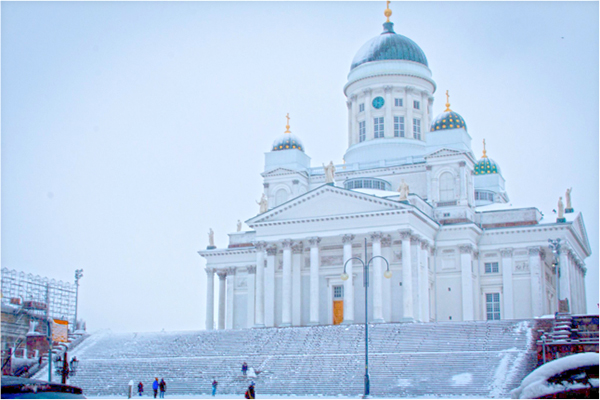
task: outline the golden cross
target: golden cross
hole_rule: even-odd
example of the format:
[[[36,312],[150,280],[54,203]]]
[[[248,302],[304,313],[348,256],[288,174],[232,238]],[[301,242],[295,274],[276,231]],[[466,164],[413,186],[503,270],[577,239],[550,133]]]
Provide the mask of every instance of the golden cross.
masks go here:
[[[483,140],[483,156],[481,157],[485,158],[487,157],[486,153],[486,149],[485,147],[486,143],[484,138]]]
[[[290,120],[289,113],[287,113],[286,118],[287,118],[287,122],[286,129],[285,133],[290,133],[289,128],[290,128],[289,121]]]
[[[446,105],[446,109],[445,112],[449,112],[451,111],[450,109],[449,96],[449,92],[447,89],[446,93],[447,101]]]

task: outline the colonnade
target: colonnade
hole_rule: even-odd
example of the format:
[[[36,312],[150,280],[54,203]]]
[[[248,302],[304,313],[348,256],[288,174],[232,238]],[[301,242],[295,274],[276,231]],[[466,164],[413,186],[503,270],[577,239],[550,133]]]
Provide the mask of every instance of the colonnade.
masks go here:
[[[273,243],[254,241],[256,264],[243,267],[247,270],[247,292],[246,327],[275,327],[275,265],[277,254],[281,253],[281,299],[281,316],[279,326],[301,326],[302,307],[309,307],[309,325],[320,325],[327,317],[320,315],[322,298],[319,288],[321,275],[320,254],[321,237],[310,237],[295,241],[286,239]],[[383,277],[385,263],[378,257],[371,262],[372,280],[370,284],[372,299],[370,321],[378,323],[392,321],[392,307],[402,307],[403,321],[417,320],[429,322],[429,241],[408,230],[390,232],[375,232],[368,235],[372,251],[371,257],[382,256],[392,263],[392,235],[401,240],[401,265],[410,267],[401,269],[402,304],[392,305],[392,290],[391,281]],[[217,329],[232,329],[234,324],[234,285],[236,269],[230,267],[225,269],[207,268],[206,330],[214,329],[214,273],[219,279],[218,316]],[[348,266],[348,279],[344,281],[343,324],[355,323],[355,291],[359,289],[354,286],[355,275],[363,272],[360,264],[351,262]],[[301,268],[304,246],[309,246],[310,296],[305,305],[301,304]],[[352,244],[357,242],[354,234],[344,234],[339,237],[343,250],[342,264],[337,274],[341,275],[344,265],[352,256]],[[331,237],[327,237],[327,244],[331,245]]]

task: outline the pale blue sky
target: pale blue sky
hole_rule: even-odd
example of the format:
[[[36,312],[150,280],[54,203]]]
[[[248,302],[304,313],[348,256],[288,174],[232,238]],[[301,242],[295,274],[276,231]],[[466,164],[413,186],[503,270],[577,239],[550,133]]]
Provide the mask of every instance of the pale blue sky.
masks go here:
[[[83,268],[79,315],[88,322],[88,328],[136,331],[204,329],[204,260],[195,252],[206,247],[208,228],[213,227],[217,246],[224,246],[238,219],[245,220],[257,214],[265,155],[274,139],[285,130],[285,114],[290,112],[292,132],[301,138],[314,166],[329,162],[340,163],[347,145],[347,110],[342,90],[354,55],[365,42],[382,32],[384,2],[141,2],[66,3],[1,2],[2,121],[2,266],[72,282],[75,268]],[[572,185],[573,206],[584,215],[593,254],[587,261],[588,312],[598,312],[598,109],[598,2],[392,2],[395,31],[411,38],[424,50],[438,88],[435,94],[434,114],[444,111],[445,91],[450,90],[452,109],[464,116],[478,158],[486,138],[488,155],[500,165],[512,204],[538,207],[551,223],[558,198]]]

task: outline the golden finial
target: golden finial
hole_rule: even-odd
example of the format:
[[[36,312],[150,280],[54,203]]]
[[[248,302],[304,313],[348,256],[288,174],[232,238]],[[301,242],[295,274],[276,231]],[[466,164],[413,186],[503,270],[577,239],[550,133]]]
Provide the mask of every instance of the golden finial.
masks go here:
[[[387,18],[387,21],[385,22],[390,22],[390,20],[389,19],[392,14],[392,12],[390,8],[389,7],[390,1],[386,1],[386,11],[385,9],[384,14]]]
[[[289,114],[288,112],[286,116],[287,120],[286,131],[283,133],[291,133],[289,129],[290,129],[289,121],[290,119]]]
[[[485,139],[483,139],[483,153],[482,158],[487,158],[486,150],[485,146],[486,144]]]
[[[445,112],[449,112],[451,111],[450,106],[449,99],[450,95],[449,97],[449,92],[447,89],[446,93],[447,101],[445,105],[446,105],[446,109]]]

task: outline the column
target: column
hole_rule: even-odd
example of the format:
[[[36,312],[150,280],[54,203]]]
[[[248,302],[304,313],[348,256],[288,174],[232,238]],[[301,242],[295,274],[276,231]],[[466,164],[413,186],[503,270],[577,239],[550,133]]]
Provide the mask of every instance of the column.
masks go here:
[[[571,298],[569,266],[571,255],[571,250],[565,245],[563,245],[560,252],[560,268],[559,273],[560,299],[563,303],[565,299],[568,300],[569,309],[568,312],[571,312]]]
[[[383,318],[383,310],[382,306],[383,302],[383,281],[382,262],[381,258],[374,258],[377,256],[381,256],[381,239],[383,236],[381,232],[376,232],[371,234],[372,246],[372,255],[373,259],[370,268],[373,268],[373,322],[378,323],[385,322]]]
[[[432,272],[431,276],[433,281],[429,286],[429,290],[430,298],[429,302],[430,306],[430,316],[433,321],[437,321],[436,306],[437,302],[435,290],[436,271],[435,270],[436,263],[436,259],[435,259],[437,251],[434,245],[432,244],[429,249],[429,267]]]
[[[346,267],[346,272],[348,275],[348,279],[344,283],[344,310],[343,317],[344,317],[343,324],[350,324],[354,322],[354,296],[353,273],[353,261],[346,263],[352,256],[352,240],[356,237],[351,234],[342,235],[343,251],[343,263]]]
[[[266,249],[267,255],[267,260],[264,281],[264,308],[265,312],[264,319],[264,323],[266,327],[275,327],[275,260],[278,249],[274,244]]]
[[[410,138],[414,138],[413,123],[413,111],[414,107],[413,102],[413,95],[412,90],[415,88],[411,86],[407,86],[405,89],[406,96],[405,101],[406,116],[405,127],[405,137]],[[422,131],[424,125],[422,122]]]
[[[542,315],[542,284],[541,280],[543,279],[542,274],[540,257],[541,257],[541,247],[528,247],[530,272],[531,288],[531,317],[538,317]]]
[[[319,249],[318,245],[321,240],[319,237],[312,237],[308,239],[310,247],[310,318],[309,325],[319,325]]]
[[[218,330],[222,330],[225,329],[225,310],[226,290],[225,281],[227,273],[221,270],[216,272],[219,278],[219,293],[218,316]]]
[[[255,306],[256,298],[255,294],[256,270],[256,266],[248,266],[247,269],[248,276],[247,277],[247,320],[246,327],[250,328],[254,327],[255,323]]]
[[[420,280],[420,296],[421,318],[423,322],[430,322],[429,303],[429,281],[428,252],[429,244],[426,240],[422,240],[420,245],[421,257],[420,256],[421,261],[420,272],[421,273]]]
[[[382,291],[383,295],[383,319],[387,322],[391,322],[392,318],[392,308],[391,285],[391,279],[384,278],[382,283],[383,283]],[[385,235],[381,240],[382,252],[382,256],[390,263],[392,259],[391,244],[391,235]],[[388,268],[383,262],[382,267],[384,271]]]
[[[473,293],[472,270],[472,256],[473,248],[471,244],[459,246],[460,253],[461,275],[462,309],[463,321],[469,321],[474,320]]]
[[[514,307],[513,300],[514,302],[513,286],[513,267],[512,262],[513,248],[500,249],[503,287],[503,311],[504,319],[514,319]]]
[[[292,292],[291,269],[291,265],[292,261],[291,256],[291,249],[293,242],[290,240],[285,240],[282,242],[283,252],[283,260],[282,283],[282,322],[281,326],[291,326],[291,308]]]
[[[233,329],[234,315],[234,294],[235,276],[236,270],[233,266],[227,269],[226,283],[227,287],[226,314],[226,329]]]
[[[292,326],[301,326],[301,273],[302,263],[303,243],[300,242],[292,246],[293,259],[292,260]]]
[[[393,117],[392,110],[394,105],[392,95],[392,86],[384,86],[385,100],[385,106],[384,133],[384,137],[389,138],[394,137],[393,126]]]
[[[352,130],[353,126],[352,122],[353,118],[353,104],[352,100],[347,100],[346,105],[347,103],[348,115],[348,146],[349,148],[352,144],[352,140],[353,132]]]
[[[255,313],[255,327],[264,327],[264,312],[265,308],[264,283],[265,282],[264,275],[264,250],[266,246],[265,242],[261,241],[254,243],[256,251],[256,290]]]
[[[351,114],[349,124],[350,133],[349,134],[349,146],[358,143],[358,126],[357,119],[358,113],[357,96],[352,94],[351,99],[352,104],[350,112]]]
[[[414,318],[418,321],[422,321],[421,310],[421,280],[421,264],[422,264],[420,248],[421,239],[418,235],[413,235],[410,240],[411,244],[411,247],[415,248],[413,252],[411,248],[411,253],[415,254],[416,259],[412,266],[412,276],[413,298],[413,306]]]
[[[214,324],[214,269],[207,267],[205,269],[207,276],[207,286],[206,291],[207,295],[206,308],[206,319],[205,330],[213,330]]]
[[[403,302],[403,320],[414,320],[412,285],[412,267],[410,237],[411,239],[411,231],[399,231],[402,242],[402,280]]]
[[[371,93],[371,89],[367,89],[363,91],[364,96],[365,118],[366,140],[372,140],[374,137],[373,119],[371,114],[372,104]]]
[[[460,189],[459,200],[458,204],[465,205],[469,204],[468,203],[467,190],[466,164],[464,161],[460,161],[462,162],[459,162],[459,175],[460,183],[459,187]]]

